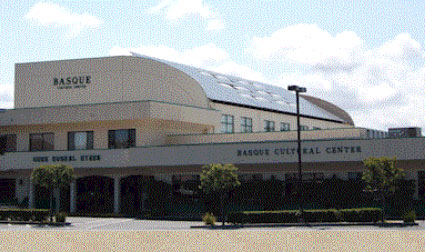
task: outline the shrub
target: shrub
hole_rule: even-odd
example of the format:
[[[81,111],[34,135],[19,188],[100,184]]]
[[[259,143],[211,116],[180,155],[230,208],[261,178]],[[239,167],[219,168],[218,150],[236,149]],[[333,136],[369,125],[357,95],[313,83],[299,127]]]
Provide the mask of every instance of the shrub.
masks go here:
[[[334,209],[322,210],[304,210],[302,213],[297,210],[273,211],[257,211],[233,212],[228,214],[228,221],[235,224],[238,223],[244,224],[245,223],[297,223],[301,217],[307,222],[339,222],[343,221],[350,222],[376,222],[380,220],[382,212],[380,208],[365,208],[363,209],[346,209],[338,210]]]
[[[67,217],[66,213],[60,212],[62,213],[57,213],[55,216],[55,218],[56,222],[60,223],[64,223],[66,221],[66,217]]]
[[[47,220],[49,214],[49,210],[37,209],[9,209],[5,210],[0,210],[0,218],[1,220],[22,221],[31,221],[29,220],[42,221]]]
[[[212,214],[211,213],[207,213],[202,217],[202,221],[207,225],[209,225],[214,226],[216,221],[216,217]]]
[[[403,219],[404,223],[414,223],[416,219],[416,212],[413,210],[411,210],[407,212],[403,215]]]

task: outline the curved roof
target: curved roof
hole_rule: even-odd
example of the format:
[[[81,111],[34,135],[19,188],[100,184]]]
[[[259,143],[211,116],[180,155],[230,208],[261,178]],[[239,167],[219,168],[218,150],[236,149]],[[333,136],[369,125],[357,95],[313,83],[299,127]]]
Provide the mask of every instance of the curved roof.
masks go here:
[[[158,61],[171,66],[185,73],[197,81],[201,86],[210,100],[217,102],[227,103],[280,112],[296,114],[296,100],[294,92],[289,91],[283,88],[255,81],[248,80],[215,72],[164,60],[150,57],[131,52],[132,55],[136,57],[147,58]],[[300,115],[334,121],[351,123],[350,122],[320,107],[304,98],[300,97]]]

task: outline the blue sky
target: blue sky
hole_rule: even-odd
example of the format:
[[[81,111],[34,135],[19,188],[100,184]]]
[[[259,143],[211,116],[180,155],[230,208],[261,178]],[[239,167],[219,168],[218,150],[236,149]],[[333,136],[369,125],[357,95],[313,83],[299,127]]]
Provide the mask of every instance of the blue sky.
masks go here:
[[[308,1],[270,0],[222,1],[192,0],[119,1],[115,0],[21,1],[1,0],[0,8],[0,108],[13,108],[14,63],[128,54],[130,50],[152,56],[264,82],[285,87],[290,84],[307,86],[308,94],[331,101],[349,112],[357,126],[384,129],[391,127],[415,126],[424,127],[425,99],[424,26],[425,1],[405,0]]]

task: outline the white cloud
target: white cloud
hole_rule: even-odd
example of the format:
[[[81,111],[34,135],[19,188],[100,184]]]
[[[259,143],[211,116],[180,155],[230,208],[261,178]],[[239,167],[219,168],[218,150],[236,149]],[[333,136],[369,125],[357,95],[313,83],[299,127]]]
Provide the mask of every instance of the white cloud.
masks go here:
[[[67,9],[57,4],[51,3],[42,2],[38,2],[33,6],[25,16],[25,19],[29,20],[29,21],[42,26],[51,27],[62,27],[67,29],[66,36],[70,38],[78,36],[81,32],[87,29],[94,28],[98,28],[102,23],[102,21],[96,17],[86,13],[80,14],[74,13]]]
[[[0,84],[0,109],[4,109],[6,108],[8,109],[13,108],[13,94],[14,90],[13,85],[7,84]]]
[[[208,5],[201,0],[162,0],[159,4],[149,9],[148,12],[152,14],[165,14],[166,20],[176,20],[184,18],[193,15],[198,16],[207,21],[207,30],[219,30],[224,29],[224,21],[218,17],[218,14]]]
[[[216,46],[213,42],[208,44],[181,51],[169,47],[164,45],[154,46],[145,46],[143,45],[136,48],[129,48],[113,47],[109,52],[110,56],[125,55],[131,55],[131,52],[135,52],[144,55],[152,57],[180,63],[225,74],[228,74],[242,77],[248,79],[260,81],[265,81],[266,79],[262,73],[254,71],[250,67],[239,64],[233,61],[225,50]]]
[[[423,60],[425,53],[422,45],[407,34],[400,34],[393,39],[376,48],[367,48],[362,39],[352,32],[348,31],[333,35],[315,25],[300,24],[284,28],[273,33],[268,37],[259,38],[254,37],[248,50],[256,59],[267,62],[298,66],[300,71],[289,74],[283,74],[275,81],[285,87],[289,84],[297,84],[306,86],[311,95],[330,101],[343,108],[354,118],[356,125],[374,128],[385,129],[389,127],[417,126],[425,127],[425,121],[421,120],[425,112],[425,85],[424,81],[425,71]]]

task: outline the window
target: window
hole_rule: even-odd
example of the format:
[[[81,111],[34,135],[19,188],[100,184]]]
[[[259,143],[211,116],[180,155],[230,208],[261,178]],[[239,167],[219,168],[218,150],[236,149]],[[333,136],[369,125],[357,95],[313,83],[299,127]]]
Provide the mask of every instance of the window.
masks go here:
[[[424,200],[425,192],[425,171],[418,171],[418,193],[419,199]]]
[[[300,130],[302,131],[310,129],[307,127],[309,126],[304,125],[300,125]]]
[[[221,124],[221,132],[224,133],[233,133],[234,131],[234,117],[232,115],[224,114],[222,115]]]
[[[68,135],[68,150],[76,150],[93,149],[93,131],[82,131],[80,132],[69,132]]]
[[[351,180],[360,180],[362,177],[362,172],[348,172],[348,179]]]
[[[273,121],[265,120],[264,123],[264,131],[268,132],[275,131],[275,122]]]
[[[121,149],[126,148],[135,147],[135,129],[122,129],[120,130],[109,130],[108,133],[108,148],[111,149]]]
[[[241,132],[243,133],[252,132],[252,118],[242,117],[241,118]]]
[[[280,131],[289,131],[290,129],[290,124],[288,123],[281,122],[280,125]]]
[[[321,128],[317,127],[313,127],[313,130],[321,130]]]
[[[30,134],[30,151],[39,151],[54,150],[54,134],[52,133],[37,133],[35,134]]]
[[[16,151],[17,142],[16,141],[16,135],[14,134],[8,134],[6,135],[0,135],[0,154],[4,153],[5,152],[12,152]]]

